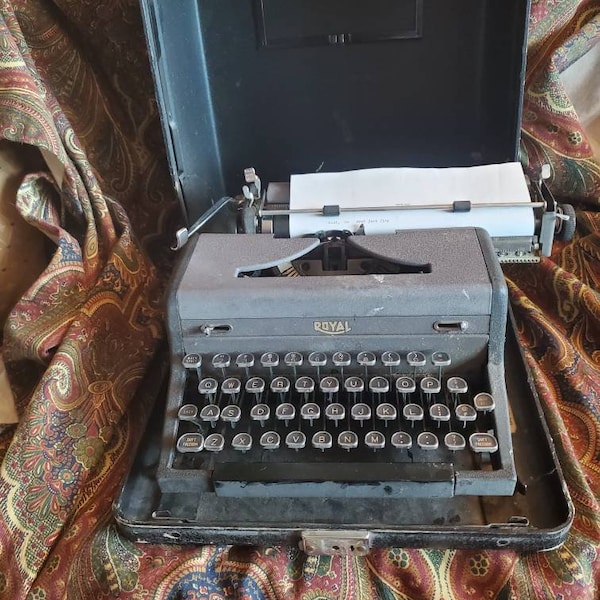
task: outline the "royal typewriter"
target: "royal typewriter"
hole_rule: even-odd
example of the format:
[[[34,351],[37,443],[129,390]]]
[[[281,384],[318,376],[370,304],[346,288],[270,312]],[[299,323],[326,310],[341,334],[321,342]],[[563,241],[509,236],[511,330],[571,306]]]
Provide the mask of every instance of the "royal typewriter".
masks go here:
[[[175,11],[167,2],[144,0],[142,6],[173,179],[191,226],[177,232],[174,249],[181,250],[167,299],[169,381],[164,389],[149,380],[151,391],[161,390],[148,430],[114,509],[118,524],[131,538],[146,542],[299,544],[309,554],[363,554],[380,545],[549,549],[563,542],[572,520],[572,506],[512,322],[501,262],[535,262],[575,226],[570,209],[556,204],[544,182],[549,173],[525,176],[517,160],[528,2],[381,0],[375,2],[240,0],[186,0]]]

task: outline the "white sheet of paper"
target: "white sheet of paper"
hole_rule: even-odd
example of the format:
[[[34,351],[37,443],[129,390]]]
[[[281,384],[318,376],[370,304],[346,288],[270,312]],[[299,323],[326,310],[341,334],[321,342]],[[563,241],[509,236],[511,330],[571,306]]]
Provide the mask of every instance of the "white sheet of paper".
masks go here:
[[[321,230],[346,229],[354,232],[363,224],[366,234],[392,233],[401,230],[452,227],[483,227],[492,236],[532,236],[535,225],[531,201],[524,173],[519,162],[471,167],[435,168],[380,168],[331,173],[315,173],[291,176],[290,185],[290,206],[291,210],[307,208],[321,210],[324,205],[338,205],[344,209],[362,207],[451,205],[455,201],[470,201],[473,207],[470,212],[454,212],[450,210],[426,209],[342,212],[339,216],[327,217],[316,214],[290,214],[290,236],[295,237]],[[516,203],[523,206],[494,208],[490,207],[480,208],[491,203]]]

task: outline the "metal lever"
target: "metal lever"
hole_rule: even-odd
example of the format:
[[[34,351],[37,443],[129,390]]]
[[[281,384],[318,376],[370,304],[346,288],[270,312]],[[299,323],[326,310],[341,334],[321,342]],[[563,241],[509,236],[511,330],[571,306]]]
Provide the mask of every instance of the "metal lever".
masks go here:
[[[221,211],[223,207],[231,202],[235,200],[227,195],[219,200],[206,211],[200,217],[189,229],[184,227],[178,230],[175,235],[176,236],[175,243],[171,248],[172,250],[177,251],[181,249],[187,242],[191,236],[197,232]]]

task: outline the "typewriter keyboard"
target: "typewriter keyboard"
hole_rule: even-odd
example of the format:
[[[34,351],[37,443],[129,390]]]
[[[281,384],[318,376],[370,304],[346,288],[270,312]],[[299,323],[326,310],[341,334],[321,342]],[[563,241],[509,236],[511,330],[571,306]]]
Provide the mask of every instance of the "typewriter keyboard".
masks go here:
[[[459,471],[487,472],[495,468],[498,445],[495,420],[495,399],[481,374],[457,374],[452,368],[452,357],[444,351],[399,353],[391,350],[382,352],[290,352],[280,355],[274,352],[206,355],[188,354],[182,359],[187,375],[185,401],[179,408],[175,450],[172,454],[172,468],[210,471],[215,493],[230,496],[366,496],[383,494],[409,496],[453,496],[455,474]]]

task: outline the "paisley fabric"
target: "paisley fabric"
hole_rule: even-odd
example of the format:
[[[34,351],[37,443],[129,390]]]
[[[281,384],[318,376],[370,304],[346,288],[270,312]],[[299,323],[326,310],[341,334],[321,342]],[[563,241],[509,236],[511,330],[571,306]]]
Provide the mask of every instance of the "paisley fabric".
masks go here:
[[[533,0],[523,128],[523,163],[534,173],[543,161],[552,164],[551,188],[558,196],[571,199],[579,211],[575,241],[557,245],[554,254],[537,265],[506,268],[521,340],[553,435],[576,510],[572,531],[561,549],[523,556],[511,551],[460,551],[396,548],[375,549],[365,558],[309,557],[292,547],[189,547],[134,544],[116,530],[110,509],[151,406],[136,392],[144,380],[153,385],[162,372],[150,363],[163,335],[162,293],[169,274],[168,239],[179,217],[168,174],[136,0],[3,0],[0,4],[0,134],[15,143],[31,145],[54,157],[53,168],[28,174],[18,192],[19,213],[48,237],[48,267],[11,312],[3,330],[2,350],[18,402],[20,423],[0,430],[0,598],[156,598],[301,598],[306,600],[347,598],[450,599],[591,599],[597,597],[600,580],[600,234],[600,168],[560,80],[560,73],[600,38],[600,3],[589,0]]]

